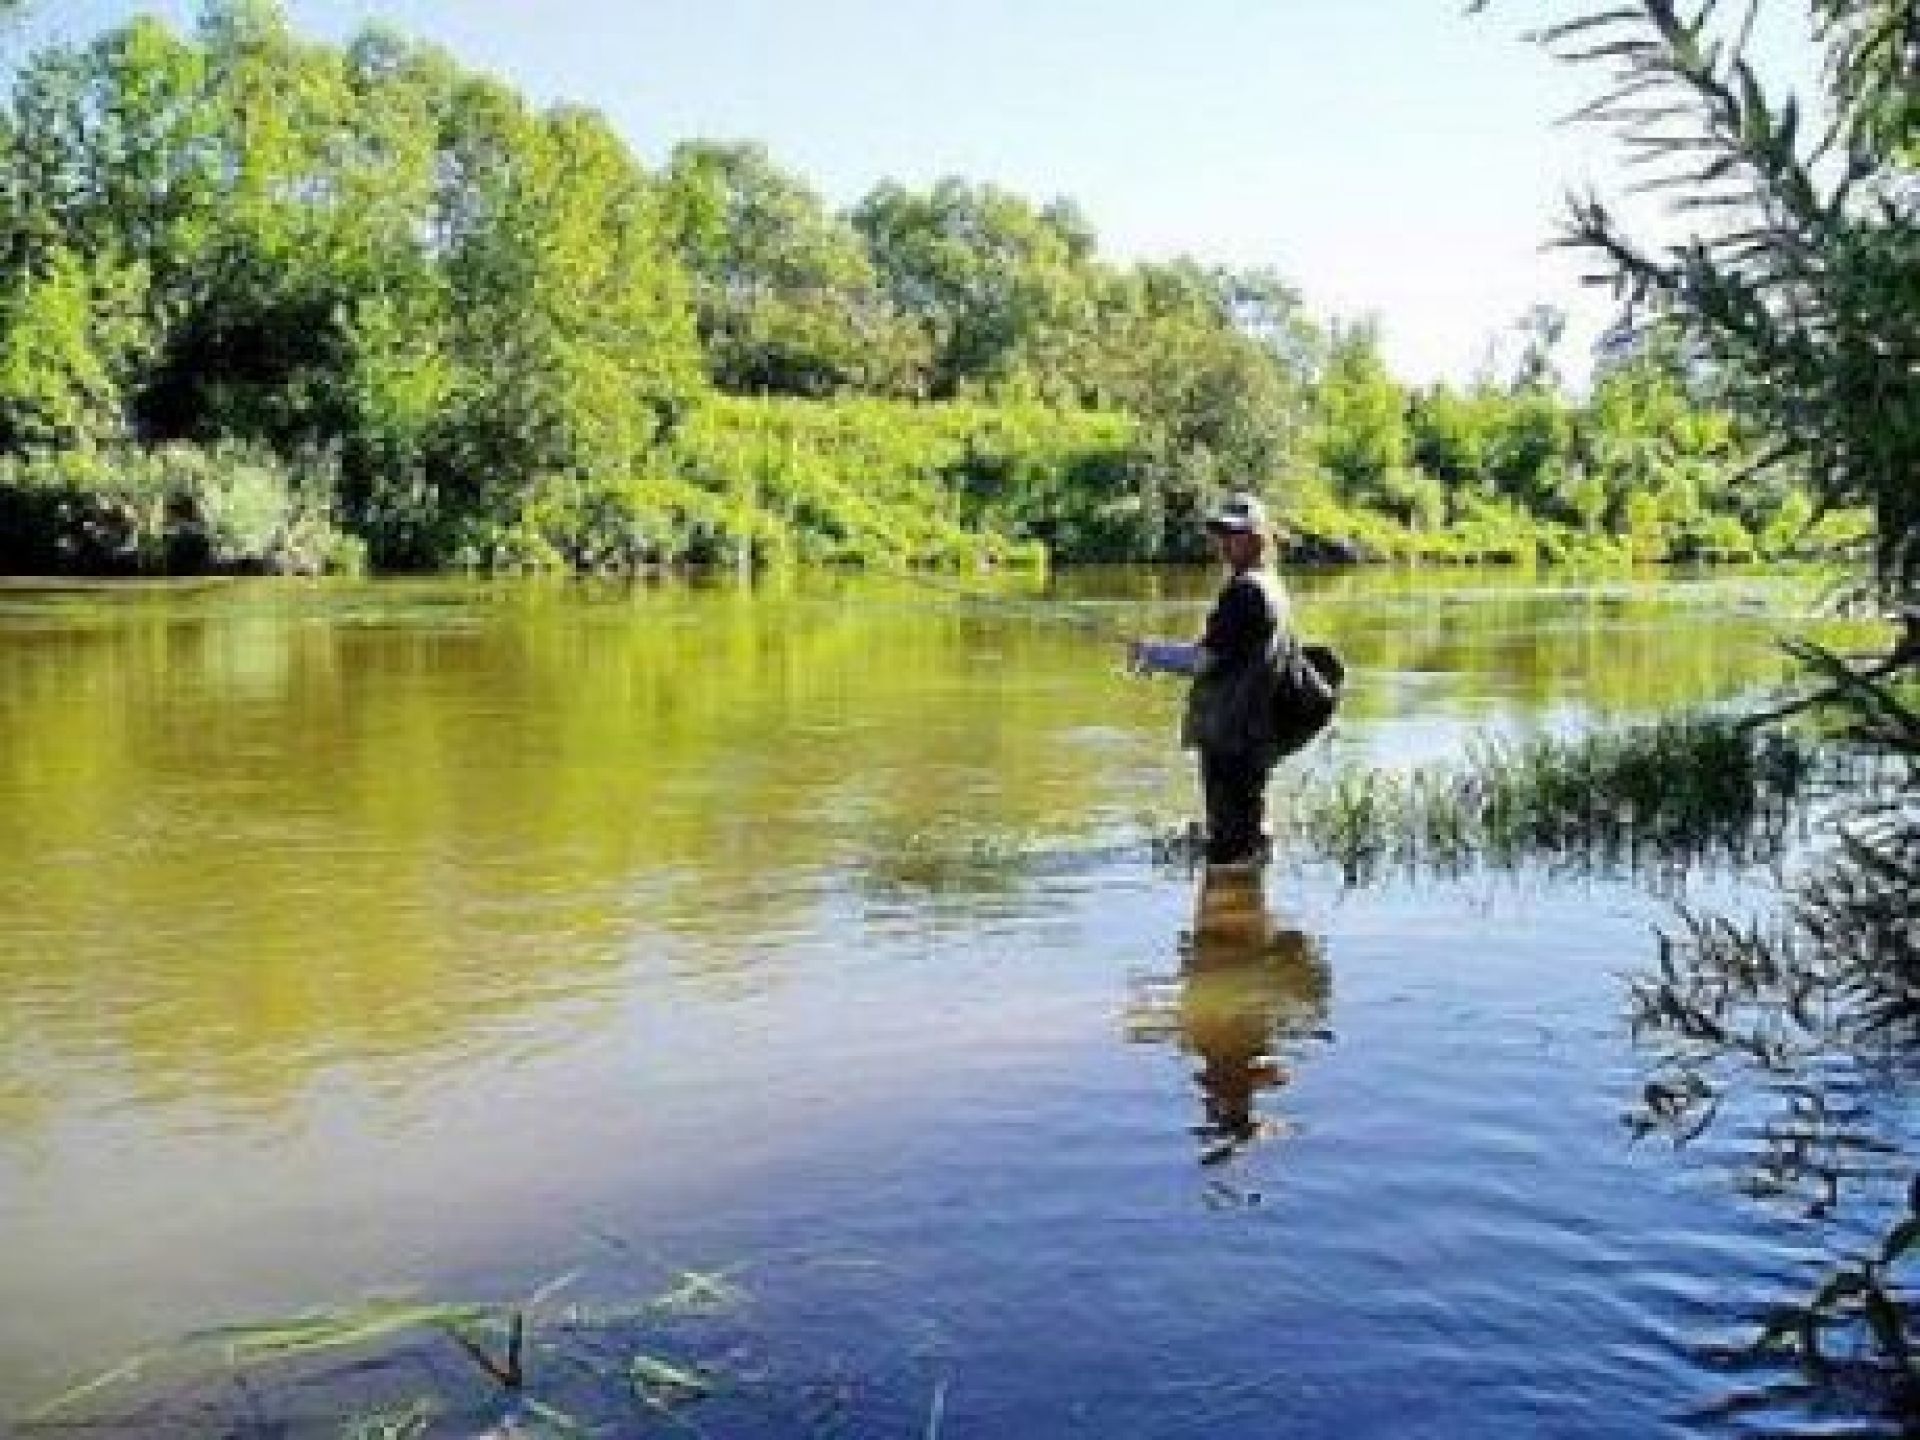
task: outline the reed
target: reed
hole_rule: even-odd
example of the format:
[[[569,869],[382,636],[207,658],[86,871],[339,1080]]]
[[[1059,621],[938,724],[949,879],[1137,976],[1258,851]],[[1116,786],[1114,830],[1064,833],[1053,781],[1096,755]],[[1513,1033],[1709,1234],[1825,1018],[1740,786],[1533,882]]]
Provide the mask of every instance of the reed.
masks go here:
[[[1363,885],[1397,873],[1455,875],[1482,868],[1511,868],[1532,862],[1589,872],[1610,870],[1676,872],[1715,861],[1745,864],[1770,862],[1783,854],[1813,792],[1814,750],[1788,732],[1756,733],[1727,718],[1680,718],[1577,737],[1475,742],[1458,762],[1406,771],[1351,767],[1285,797],[1277,811],[1279,838],[1291,852],[1334,865],[1348,885]]]
[[[1353,765],[1289,789],[1286,769],[1275,782],[1275,854],[1281,864],[1331,866],[1349,888],[1420,876],[1447,878],[1533,866],[1576,875],[1625,874],[1678,886],[1698,867],[1777,864],[1808,833],[1822,797],[1875,785],[1882,779],[1870,758],[1832,748],[1789,730],[1759,730],[1732,717],[1683,717],[1571,737],[1473,741],[1459,759],[1404,771]],[[1188,870],[1202,863],[1205,837],[1196,823],[1174,826],[1143,817],[1144,842],[1073,845],[1013,834],[921,833],[890,845],[869,862],[862,884],[880,894],[963,895],[1007,894],[1049,877],[1101,870],[1147,857],[1154,864]]]

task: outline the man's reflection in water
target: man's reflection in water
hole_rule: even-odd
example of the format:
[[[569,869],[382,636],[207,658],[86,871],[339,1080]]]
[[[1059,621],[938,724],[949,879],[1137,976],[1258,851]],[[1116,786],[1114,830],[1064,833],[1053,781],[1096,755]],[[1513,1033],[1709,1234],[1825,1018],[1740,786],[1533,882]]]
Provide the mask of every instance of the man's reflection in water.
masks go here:
[[[1284,1086],[1291,1077],[1285,1062],[1307,1042],[1326,1038],[1331,974],[1315,939],[1277,922],[1266,903],[1262,871],[1252,867],[1210,867],[1200,884],[1193,929],[1181,938],[1181,971],[1174,981],[1147,981],[1138,987],[1127,1018],[1129,1039],[1177,1043],[1197,1057],[1204,1120],[1197,1128],[1203,1166],[1223,1163],[1258,1138],[1285,1133],[1284,1122],[1258,1113],[1260,1093]]]

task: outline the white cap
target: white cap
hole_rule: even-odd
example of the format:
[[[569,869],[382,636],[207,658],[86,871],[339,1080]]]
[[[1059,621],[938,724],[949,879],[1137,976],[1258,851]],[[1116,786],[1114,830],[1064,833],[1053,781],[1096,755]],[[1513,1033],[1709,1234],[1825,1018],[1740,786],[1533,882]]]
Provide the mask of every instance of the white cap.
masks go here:
[[[1248,533],[1264,533],[1269,525],[1264,505],[1257,496],[1242,493],[1226,496],[1206,517],[1205,524],[1208,530]]]

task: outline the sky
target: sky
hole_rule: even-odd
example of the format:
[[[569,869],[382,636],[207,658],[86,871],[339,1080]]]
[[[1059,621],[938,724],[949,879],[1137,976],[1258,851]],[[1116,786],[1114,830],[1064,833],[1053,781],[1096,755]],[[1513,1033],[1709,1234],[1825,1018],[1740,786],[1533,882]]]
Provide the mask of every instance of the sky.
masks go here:
[[[444,46],[466,64],[501,75],[538,101],[584,103],[603,111],[653,165],[682,138],[757,139],[837,206],[851,204],[883,178],[920,186],[954,173],[1042,199],[1072,197],[1116,260],[1174,257],[1279,270],[1321,319],[1378,317],[1390,363],[1409,382],[1470,381],[1531,304],[1548,302],[1571,314],[1562,367],[1578,384],[1591,342],[1612,313],[1604,292],[1581,286],[1579,257],[1547,247],[1569,190],[1622,188],[1617,152],[1598,131],[1557,123],[1591,94],[1596,77],[1558,64],[1521,38],[1525,28],[1567,8],[1550,0],[1496,0],[1490,13],[1469,17],[1458,0],[892,0],[284,0],[295,25],[308,34],[343,38],[374,17]],[[83,38],[140,10],[189,21],[196,0],[39,0],[14,48],[51,38]],[[1798,35],[1763,29],[1762,42],[1777,70],[1805,73]]]

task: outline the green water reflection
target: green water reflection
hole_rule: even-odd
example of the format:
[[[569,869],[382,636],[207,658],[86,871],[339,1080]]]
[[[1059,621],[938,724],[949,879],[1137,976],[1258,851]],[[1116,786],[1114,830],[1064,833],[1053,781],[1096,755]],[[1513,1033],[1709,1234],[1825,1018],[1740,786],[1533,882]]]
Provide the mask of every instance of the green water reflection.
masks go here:
[[[30,1095],[67,1067],[109,1067],[131,1082],[267,1099],[296,1086],[308,1057],[412,1050],[542,991],[603,980],[634,920],[682,919],[719,937],[704,961],[731,964],[724,938],[776,931],[813,902],[805,886],[768,881],[859,861],[948,816],[966,814],[1017,827],[1044,826],[1099,789],[1105,752],[1066,733],[1116,709],[1104,671],[1047,628],[1001,634],[923,610],[688,591],[626,595],[528,591],[234,592],[207,598],[15,605],[0,631],[0,975],[6,986],[8,1093]]]
[[[812,582],[781,589],[416,585],[135,592],[0,592],[0,840],[1,1126],[32,1126],[76,1080],[277,1104],[322,1060],[436,1047],[533,998],[616,981],[622,944],[639,924],[687,936],[695,963],[725,969],[767,960],[754,938],[808,923],[830,876],[886,870],[919,837],[946,830],[1083,838],[1149,811],[1176,813],[1186,804],[1184,767],[1168,741],[1177,694],[1121,680],[1110,649],[1078,629],[908,584]],[[1769,635],[1807,590],[1756,581],[1545,586],[1518,579],[1359,575],[1296,582],[1310,627],[1341,645],[1358,676],[1348,724],[1372,744],[1431,751],[1486,718],[1648,713],[1739,690],[1780,672]],[[1104,573],[1063,581],[1069,598],[1097,597],[1114,623],[1176,629],[1194,624],[1209,578]]]

